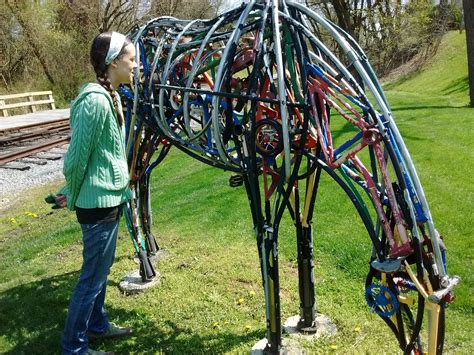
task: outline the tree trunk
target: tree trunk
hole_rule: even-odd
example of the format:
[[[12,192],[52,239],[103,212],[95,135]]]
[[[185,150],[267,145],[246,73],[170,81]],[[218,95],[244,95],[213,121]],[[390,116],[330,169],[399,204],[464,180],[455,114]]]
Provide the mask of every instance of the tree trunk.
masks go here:
[[[347,1],[343,0],[333,0],[332,3],[338,19],[337,24],[343,29],[358,41],[358,36],[356,36],[353,22],[352,22],[350,5]]]
[[[474,0],[463,0],[463,6],[464,18],[466,34],[467,50],[468,62],[469,84],[470,102],[471,107],[474,107]]]

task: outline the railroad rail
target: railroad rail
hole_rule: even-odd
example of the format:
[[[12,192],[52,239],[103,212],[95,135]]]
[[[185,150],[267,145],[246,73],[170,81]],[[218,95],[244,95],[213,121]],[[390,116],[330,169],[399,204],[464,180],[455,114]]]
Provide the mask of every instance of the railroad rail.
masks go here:
[[[0,154],[0,165],[4,165],[10,162],[48,150],[54,147],[60,146],[68,143],[70,139],[69,119],[62,119],[32,124],[28,125],[0,130],[0,147],[2,151]]]

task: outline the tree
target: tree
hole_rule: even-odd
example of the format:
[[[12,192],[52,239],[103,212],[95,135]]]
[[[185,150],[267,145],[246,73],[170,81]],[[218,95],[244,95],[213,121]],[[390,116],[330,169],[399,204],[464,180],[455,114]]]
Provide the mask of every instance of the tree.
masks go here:
[[[171,16],[182,19],[200,19],[211,18],[217,15],[224,3],[224,0],[151,0],[151,10],[149,14],[154,17],[161,16]]]
[[[470,105],[474,108],[474,1],[470,0],[463,0],[463,4],[464,18],[466,34],[467,49],[468,63],[469,83],[470,101]]]
[[[449,0],[440,0],[438,6],[433,6],[431,1],[422,0],[306,0],[308,5],[321,11],[325,17],[334,22],[352,36],[366,52],[377,73],[382,77],[401,65],[410,62],[412,71],[418,69],[426,59],[433,55],[437,48],[452,16]]]
[[[104,1],[90,0],[62,0],[65,11],[69,12],[69,16],[62,20],[68,22],[75,22],[81,24],[83,28],[91,30],[95,33],[106,32],[106,31],[115,30],[124,32],[128,30],[132,24],[136,23],[139,17],[138,11],[140,3],[140,0],[108,0]]]
[[[29,54],[27,45],[17,37],[20,37],[16,35],[18,25],[14,17],[6,6],[6,1],[0,4],[0,77],[1,79],[0,84],[4,86],[8,91],[13,82],[22,77],[24,73],[28,68],[25,64],[28,54]]]
[[[27,19],[24,15],[24,10],[21,6],[17,1],[6,0],[5,4],[9,8],[11,12],[15,17],[22,30],[24,33],[24,37],[33,51],[33,52],[40,63],[44,73],[47,78],[51,84],[54,84],[55,82],[48,66],[46,56],[40,47],[39,42],[37,36],[37,29],[33,28],[30,24]]]
[[[92,40],[98,33],[113,30],[125,33],[135,24],[143,23],[149,18],[164,15],[172,15],[183,19],[210,18],[215,16],[223,4],[224,0],[55,0],[6,0],[0,2],[0,91],[53,90],[57,102],[67,103],[77,95],[77,90],[83,83],[94,79],[94,74],[89,63],[89,51]]]

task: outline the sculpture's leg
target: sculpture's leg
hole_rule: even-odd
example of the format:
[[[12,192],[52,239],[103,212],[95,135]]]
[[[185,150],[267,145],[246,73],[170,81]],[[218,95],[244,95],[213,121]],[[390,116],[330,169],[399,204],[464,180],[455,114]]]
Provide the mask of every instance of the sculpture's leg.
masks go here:
[[[272,353],[279,353],[282,343],[279,286],[278,261],[278,252],[277,233],[270,227],[262,224],[263,218],[259,217],[255,226],[262,277],[264,292],[266,310],[267,342],[265,352]],[[250,203],[255,207],[255,203]]]
[[[142,228],[145,238],[146,247],[148,255],[155,255],[160,249],[156,240],[154,236],[151,231],[151,226],[152,222],[151,217],[151,209],[150,200],[149,183],[150,175],[145,173],[139,180],[139,188],[140,212],[141,224]]]
[[[445,305],[440,305],[432,303],[428,303],[427,305],[428,325],[430,328],[428,332],[428,354],[441,354],[443,349],[444,341],[444,315]]]
[[[136,189],[134,184],[131,184],[131,188],[133,196],[129,203],[125,212],[126,214],[126,221],[129,232],[132,238],[132,241],[136,250],[137,254],[140,264],[140,273],[143,282],[147,281],[151,281],[156,275],[156,273],[146,251],[146,247],[140,232],[139,225],[139,220],[137,204]]]
[[[266,350],[270,353],[279,353],[281,346],[281,325],[280,302],[280,291],[278,267],[278,244],[277,239],[278,231],[273,229],[272,227],[266,227],[264,233],[263,242],[258,246],[261,250],[262,258],[261,258],[263,278],[267,316],[267,338],[268,342]]]
[[[315,200],[321,172],[321,169],[317,168],[307,179],[307,184],[305,198],[305,204],[300,226],[297,225],[297,241],[298,263],[299,290],[300,302],[300,320],[298,326],[299,329],[305,332],[316,332],[315,316],[316,310],[315,292],[313,251],[312,218]],[[295,220],[300,220],[297,216]]]
[[[250,169],[244,176],[244,182],[249,200],[256,236],[262,276],[266,309],[267,344],[263,352],[274,353],[279,353],[282,345],[280,305],[278,265],[278,256],[277,231],[265,224],[265,220],[262,211],[262,204],[258,180],[257,169]],[[253,165],[248,155],[244,153],[244,160],[248,167]],[[269,205],[267,200],[265,210],[269,211]]]
[[[307,227],[303,227],[299,233],[297,233],[298,257],[299,296],[300,298],[300,320],[298,324],[298,328],[306,332],[315,332],[315,292],[314,273],[313,250],[313,245],[312,226],[308,225]]]

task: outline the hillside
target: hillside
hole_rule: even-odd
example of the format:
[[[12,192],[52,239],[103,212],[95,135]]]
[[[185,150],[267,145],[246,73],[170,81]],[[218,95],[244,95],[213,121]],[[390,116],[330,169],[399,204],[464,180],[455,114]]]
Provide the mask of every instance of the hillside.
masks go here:
[[[468,89],[468,77],[466,47],[466,32],[460,33],[457,31],[450,31],[443,39],[438,51],[425,65],[419,72],[401,78],[384,86],[385,89],[393,92],[408,93],[427,99],[438,98],[442,101],[454,106],[463,106],[469,104]]]

